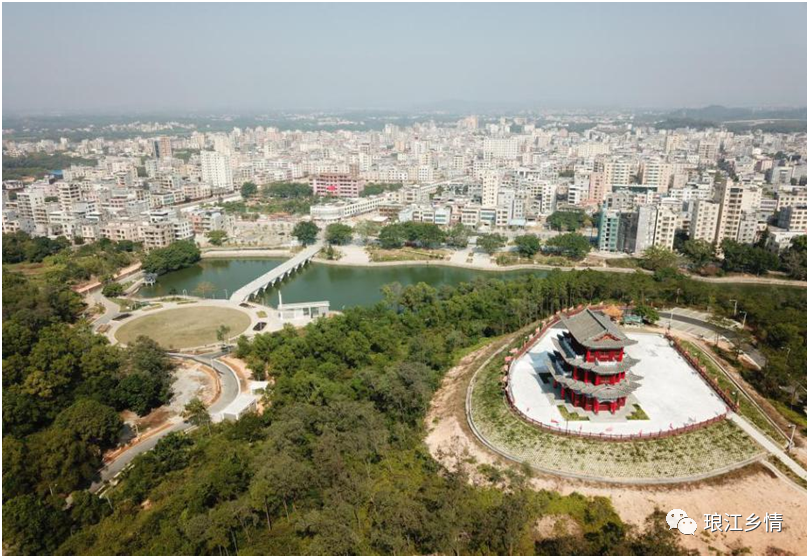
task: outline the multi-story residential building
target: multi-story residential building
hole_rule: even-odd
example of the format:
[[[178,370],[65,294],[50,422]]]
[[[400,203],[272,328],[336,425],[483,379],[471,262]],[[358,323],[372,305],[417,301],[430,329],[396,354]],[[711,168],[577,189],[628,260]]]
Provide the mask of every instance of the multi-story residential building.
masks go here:
[[[170,159],[173,153],[172,148],[171,139],[164,136],[162,136],[154,140],[153,145],[154,153],[156,158],[161,159]]]
[[[755,212],[758,208],[761,198],[761,189],[755,186],[738,185],[728,180],[717,186],[715,199],[720,206],[717,228],[716,239],[717,244],[726,239],[737,240],[739,232],[739,225],[744,214],[750,212]]]
[[[350,198],[355,198],[359,197],[365,186],[365,180],[343,173],[325,173],[310,177],[310,183],[314,196],[326,196]]]
[[[673,248],[676,231],[680,221],[678,213],[667,207],[663,206],[658,206],[657,210],[654,234],[654,245],[671,250]]]
[[[807,232],[807,205],[790,205],[780,210],[778,220],[778,227],[791,232],[798,231]]]
[[[693,240],[703,240],[713,244],[716,240],[720,209],[720,204],[714,201],[708,200],[699,200],[694,203],[694,207],[690,222],[689,231],[689,237]]]
[[[230,157],[221,153],[213,151],[201,151],[201,173],[202,181],[210,184],[214,192],[230,192],[234,191],[234,186],[230,161]]]
[[[673,173],[673,165],[659,160],[644,161],[641,167],[641,183],[645,185],[654,186],[659,193],[664,193],[668,192]]]
[[[598,247],[599,251],[608,252],[619,252],[618,243],[619,233],[621,218],[620,212],[602,207],[598,235]]]

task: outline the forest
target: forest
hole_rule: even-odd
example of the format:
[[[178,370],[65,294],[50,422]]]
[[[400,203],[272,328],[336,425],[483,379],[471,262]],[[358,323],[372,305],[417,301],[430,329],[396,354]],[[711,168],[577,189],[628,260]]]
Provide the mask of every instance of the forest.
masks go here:
[[[531,275],[507,281],[484,279],[454,287],[386,285],[383,302],[371,308],[352,308],[299,330],[291,328],[240,340],[236,351],[258,375],[272,379],[264,414],[164,438],[154,450],[138,457],[119,483],[100,499],[87,494],[85,481],[50,486],[47,478],[26,480],[29,456],[44,455],[30,439],[54,427],[77,431],[70,440],[82,439],[81,413],[70,409],[80,394],[92,393],[93,371],[113,371],[119,385],[133,366],[140,371],[141,359],[124,353],[112,359],[109,347],[99,342],[79,357],[49,344],[30,355],[48,352],[72,373],[53,392],[60,406],[42,417],[16,418],[4,431],[4,540],[14,552],[82,554],[570,554],[574,555],[637,554],[665,555],[685,553],[671,532],[652,528],[642,531],[627,526],[615,513],[608,500],[534,491],[528,487],[529,470],[519,467],[503,471],[469,462],[465,464],[491,481],[483,487],[470,484],[466,471],[447,471],[432,458],[423,443],[425,411],[445,371],[468,349],[575,304],[611,300],[658,306],[674,303],[731,312],[737,299],[771,363],[761,374],[763,391],[778,398],[781,386],[806,371],[806,301],[803,289],[769,287],[765,298],[755,286],[711,285],[671,273],[655,277],[640,273],[619,276],[591,271],[553,272],[545,277]],[[20,390],[41,383],[24,379],[42,374],[21,354],[36,341],[31,331],[16,325],[33,318],[60,326],[51,335],[70,339],[82,326],[65,327],[79,312],[74,297],[59,289],[4,306],[4,354],[18,360]],[[48,453],[51,464],[36,471],[90,472],[96,462],[78,453]],[[533,527],[544,515],[563,516],[576,524],[576,536],[561,532],[538,538]],[[20,278],[4,276],[4,284],[19,285]],[[7,336],[21,348],[6,350]],[[43,379],[62,377],[48,368]],[[111,431],[91,428],[91,436]],[[10,391],[4,388],[4,411]],[[72,490],[71,505],[63,505]]]

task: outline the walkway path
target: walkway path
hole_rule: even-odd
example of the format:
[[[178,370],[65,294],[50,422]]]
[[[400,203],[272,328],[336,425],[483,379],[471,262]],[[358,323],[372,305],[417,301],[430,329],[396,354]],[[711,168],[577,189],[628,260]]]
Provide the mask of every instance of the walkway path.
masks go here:
[[[728,413],[729,419],[735,423],[758,443],[777,458],[802,479],[807,480],[807,472],[778,446],[745,419],[735,413]]]

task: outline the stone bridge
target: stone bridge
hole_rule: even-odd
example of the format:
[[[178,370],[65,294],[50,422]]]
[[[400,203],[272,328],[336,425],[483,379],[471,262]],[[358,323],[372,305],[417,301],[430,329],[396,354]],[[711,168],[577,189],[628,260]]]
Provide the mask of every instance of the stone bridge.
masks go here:
[[[262,293],[263,291],[281,281],[310,262],[321,249],[324,245],[322,241],[319,241],[314,244],[305,248],[288,260],[237,290],[230,297],[230,301],[240,303],[248,301],[253,296]]]

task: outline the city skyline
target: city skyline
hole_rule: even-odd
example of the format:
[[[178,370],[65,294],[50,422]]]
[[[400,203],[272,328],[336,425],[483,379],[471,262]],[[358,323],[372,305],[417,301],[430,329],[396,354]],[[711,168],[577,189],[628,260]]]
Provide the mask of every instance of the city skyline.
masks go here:
[[[686,5],[400,5],[128,5],[112,5],[8,5],[5,10],[3,71],[6,113],[70,112],[227,111],[371,109],[404,110],[451,108],[458,110],[572,108],[646,108],[669,109],[719,104],[727,106],[806,106],[806,6],[802,4]]]

